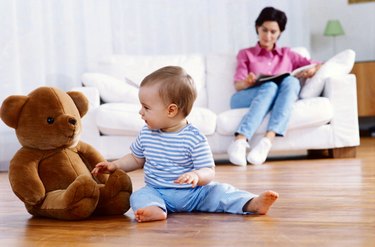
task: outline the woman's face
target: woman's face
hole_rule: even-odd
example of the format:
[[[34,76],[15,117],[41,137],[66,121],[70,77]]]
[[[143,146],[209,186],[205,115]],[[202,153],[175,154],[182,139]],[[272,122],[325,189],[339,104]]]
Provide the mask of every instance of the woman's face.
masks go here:
[[[272,50],[281,33],[278,23],[275,21],[267,21],[262,24],[262,25],[257,27],[258,35],[259,42],[261,47],[266,49],[268,50]]]

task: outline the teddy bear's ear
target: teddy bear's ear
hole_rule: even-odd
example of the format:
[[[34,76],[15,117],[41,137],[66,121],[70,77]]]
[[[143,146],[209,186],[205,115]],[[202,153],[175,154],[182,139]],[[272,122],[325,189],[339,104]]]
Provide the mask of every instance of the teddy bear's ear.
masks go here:
[[[4,122],[7,125],[12,128],[16,128],[18,124],[18,120],[20,115],[20,113],[24,105],[27,101],[29,96],[13,95],[8,97],[4,100],[0,109],[0,117]]]
[[[79,112],[81,117],[82,117],[87,113],[89,105],[88,99],[85,97],[83,93],[76,91],[70,91],[66,93],[73,99],[73,100]]]

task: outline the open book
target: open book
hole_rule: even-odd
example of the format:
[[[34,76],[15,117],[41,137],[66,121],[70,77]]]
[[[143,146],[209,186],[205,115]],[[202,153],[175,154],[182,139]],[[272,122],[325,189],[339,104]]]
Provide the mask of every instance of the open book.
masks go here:
[[[259,75],[257,79],[256,80],[256,84],[254,85],[259,85],[263,83],[272,81],[278,84],[282,82],[283,79],[290,75],[294,76],[305,70],[307,70],[316,66],[316,64],[308,64],[310,65],[303,66],[296,69],[291,72],[281,73],[283,74],[271,75]]]

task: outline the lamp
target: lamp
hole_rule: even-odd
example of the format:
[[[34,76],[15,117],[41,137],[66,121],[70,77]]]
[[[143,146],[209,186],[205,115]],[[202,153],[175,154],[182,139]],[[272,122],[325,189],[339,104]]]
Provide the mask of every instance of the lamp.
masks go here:
[[[339,20],[328,20],[328,21],[325,28],[324,35],[327,36],[332,36],[333,38],[333,49],[335,55],[336,53],[336,36],[344,35],[345,34],[343,29]]]

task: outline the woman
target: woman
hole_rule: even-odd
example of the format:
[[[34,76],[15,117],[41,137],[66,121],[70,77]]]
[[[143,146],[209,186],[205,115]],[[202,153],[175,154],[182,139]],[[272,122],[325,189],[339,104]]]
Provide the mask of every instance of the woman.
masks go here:
[[[264,163],[272,146],[272,142],[275,136],[284,136],[287,128],[293,104],[297,100],[300,89],[300,83],[298,78],[308,78],[313,76],[319,68],[319,64],[294,76],[289,76],[279,81],[273,81],[261,84],[256,84],[256,78],[260,75],[273,75],[291,71],[297,68],[314,63],[312,61],[294,52],[289,48],[285,47],[279,47],[275,44],[285,29],[287,18],[284,12],[272,7],[266,7],[261,12],[255,22],[255,26],[258,37],[258,43],[253,47],[240,50],[237,56],[237,66],[234,78],[234,85],[237,92],[231,97],[231,108],[248,108],[248,111],[242,119],[235,134],[235,139],[228,148],[228,153],[230,162],[236,165],[246,165],[247,161],[251,164],[258,165]],[[246,151],[250,147],[247,140],[250,140],[268,112],[272,112],[270,118],[265,135],[246,157]]]

